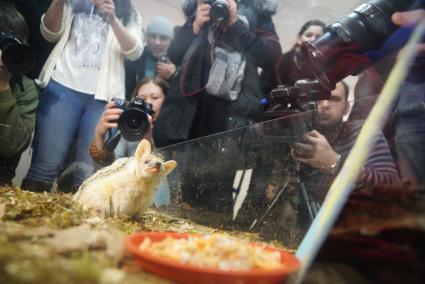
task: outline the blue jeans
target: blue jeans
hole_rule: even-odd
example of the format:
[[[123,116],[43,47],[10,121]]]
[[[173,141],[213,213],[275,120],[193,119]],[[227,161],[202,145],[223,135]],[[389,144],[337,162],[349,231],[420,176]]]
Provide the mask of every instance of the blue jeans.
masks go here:
[[[31,165],[26,177],[27,180],[39,181],[49,183],[53,183],[64,163],[75,136],[76,138],[76,155],[72,165],[74,176],[74,186],[78,186],[89,176],[93,173],[93,162],[88,152],[88,148],[93,138],[95,127],[101,115],[105,108],[106,102],[93,99],[94,96],[72,90],[52,80],[41,93],[38,110],[34,137],[32,160]]]

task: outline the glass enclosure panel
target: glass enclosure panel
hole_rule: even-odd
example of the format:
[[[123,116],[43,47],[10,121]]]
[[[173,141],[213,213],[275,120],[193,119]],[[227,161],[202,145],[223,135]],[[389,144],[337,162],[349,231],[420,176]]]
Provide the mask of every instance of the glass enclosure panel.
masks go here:
[[[278,118],[261,123],[159,149],[158,152],[168,159],[175,159],[179,165],[168,178],[172,201],[164,210],[178,215],[187,217],[201,224],[221,228],[258,232],[267,240],[277,240],[289,248],[296,249],[315,216],[335,176],[328,174],[320,169],[311,167],[295,160],[292,153],[296,150],[301,155],[309,156],[314,149],[305,141],[304,134],[314,129],[315,109],[300,113],[295,112],[283,118]],[[370,103],[375,97],[359,100],[364,104]],[[329,108],[341,108],[340,104],[335,104]]]

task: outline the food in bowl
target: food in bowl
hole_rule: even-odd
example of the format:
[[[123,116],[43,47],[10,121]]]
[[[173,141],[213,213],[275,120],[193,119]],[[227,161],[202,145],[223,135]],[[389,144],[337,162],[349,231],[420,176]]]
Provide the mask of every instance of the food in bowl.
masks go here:
[[[251,245],[248,241],[240,240],[221,234],[212,234],[201,236],[191,236],[187,238],[175,239],[177,238],[168,237],[161,241],[154,242],[148,237],[144,238],[138,247],[142,251],[147,252],[155,256],[193,266],[204,268],[209,268],[218,269],[226,271],[243,270],[268,270],[279,269],[283,266],[280,253],[276,251],[271,251],[260,245]]]

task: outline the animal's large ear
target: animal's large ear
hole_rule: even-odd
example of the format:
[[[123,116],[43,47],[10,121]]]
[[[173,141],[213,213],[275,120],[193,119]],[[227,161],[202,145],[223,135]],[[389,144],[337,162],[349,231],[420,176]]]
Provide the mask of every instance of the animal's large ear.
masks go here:
[[[135,156],[136,160],[141,160],[141,158],[145,155],[147,155],[151,154],[151,146],[150,142],[147,139],[143,139],[139,144],[135,152]]]
[[[160,175],[162,176],[166,176],[177,166],[177,162],[173,160],[171,160],[164,163],[164,172]]]

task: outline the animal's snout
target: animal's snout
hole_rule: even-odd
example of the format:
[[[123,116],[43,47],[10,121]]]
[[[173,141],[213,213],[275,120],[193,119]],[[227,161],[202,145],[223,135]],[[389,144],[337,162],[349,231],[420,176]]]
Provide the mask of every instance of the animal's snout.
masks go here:
[[[161,167],[161,163],[160,162],[156,162],[155,165],[155,167],[160,168]]]

